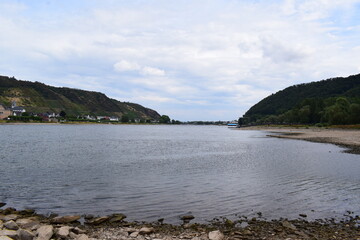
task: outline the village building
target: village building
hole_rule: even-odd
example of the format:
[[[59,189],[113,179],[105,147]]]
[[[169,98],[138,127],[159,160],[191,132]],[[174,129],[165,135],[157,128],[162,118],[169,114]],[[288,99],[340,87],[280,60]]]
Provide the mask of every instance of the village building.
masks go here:
[[[11,111],[13,116],[20,116],[25,112],[26,112],[25,108],[16,105],[16,101],[14,101],[12,102]]]
[[[8,118],[8,116],[12,115],[12,113],[10,109],[7,109],[7,108],[0,104],[0,119],[4,119]]]

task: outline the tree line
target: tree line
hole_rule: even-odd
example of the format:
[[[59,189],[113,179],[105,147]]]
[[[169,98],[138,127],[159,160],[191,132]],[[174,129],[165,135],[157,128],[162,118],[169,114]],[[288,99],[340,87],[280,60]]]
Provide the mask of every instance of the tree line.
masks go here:
[[[239,124],[311,124],[343,125],[348,124],[360,124],[360,97],[349,98],[347,97],[332,97],[327,99],[317,98],[307,98],[293,108],[283,113],[264,116],[252,116],[252,118],[239,118]]]

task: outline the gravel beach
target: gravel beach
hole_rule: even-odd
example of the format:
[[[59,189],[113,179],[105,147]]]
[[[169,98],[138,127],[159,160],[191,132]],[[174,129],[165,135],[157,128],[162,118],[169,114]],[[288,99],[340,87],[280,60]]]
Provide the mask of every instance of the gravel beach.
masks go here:
[[[34,210],[17,210],[13,208],[7,208],[0,211],[0,240],[48,240],[52,239],[73,240],[95,240],[99,239],[110,240],[120,239],[123,240],[181,240],[239,240],[243,239],[252,240],[258,239],[281,240],[314,239],[320,240],[339,239],[360,240],[360,231],[359,226],[360,220],[359,216],[352,216],[350,212],[343,220],[339,221],[332,219],[318,220],[310,222],[306,220],[306,215],[300,214],[298,220],[292,220],[282,219],[269,221],[261,218],[261,214],[256,218],[241,217],[238,221],[233,221],[226,219],[217,219],[207,224],[192,224],[190,222],[194,216],[183,216],[183,225],[176,225],[164,224],[162,219],[152,223],[127,222],[124,214],[114,214],[106,216],[45,216],[37,214]]]

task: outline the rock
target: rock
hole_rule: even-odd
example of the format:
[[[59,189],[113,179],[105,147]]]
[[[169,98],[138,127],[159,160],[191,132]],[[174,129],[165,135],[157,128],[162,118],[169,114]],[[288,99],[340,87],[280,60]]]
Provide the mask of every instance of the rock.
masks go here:
[[[81,217],[82,216],[74,215],[72,216],[66,216],[56,217],[52,219],[51,218],[51,223],[64,224],[71,223],[76,221],[80,219]]]
[[[84,215],[84,219],[86,220],[90,220],[95,218],[94,215],[90,214],[86,214],[88,215]]]
[[[0,230],[0,236],[7,236],[14,239],[17,237],[17,231],[11,230]]]
[[[195,218],[193,215],[185,215],[180,218],[180,219],[184,221],[189,221]]]
[[[0,220],[0,229],[4,228],[3,227],[3,222],[4,221]]]
[[[120,222],[127,217],[126,215],[119,213],[121,214],[113,214],[111,217],[110,222]]]
[[[18,236],[18,240],[33,240],[35,236],[32,232],[27,230],[21,229],[20,228],[17,232]]]
[[[76,239],[77,240],[89,240],[88,236],[84,234],[79,235]]]
[[[209,240],[222,240],[224,239],[224,235],[218,230],[210,232],[209,232],[208,236]]]
[[[68,226],[63,226],[62,228],[61,226],[57,233],[57,235],[61,238],[65,238],[69,235],[70,231],[70,227]]]
[[[0,240],[13,240],[13,239],[7,236],[0,236]]]
[[[136,238],[139,234],[139,232],[135,231],[136,232],[132,232],[129,236],[133,238]]]
[[[75,239],[79,238],[78,237],[78,235],[72,232],[69,233],[70,238]]]
[[[86,222],[88,224],[94,225],[98,225],[107,221],[111,218],[107,216],[104,216],[102,217],[95,218]]]
[[[38,235],[37,239],[40,240],[49,240],[52,236],[54,232],[53,230],[54,230],[53,226],[51,225],[45,225],[41,226],[41,227],[37,229],[37,237]]]
[[[156,230],[154,228],[150,227],[142,227],[139,232],[139,234],[143,234],[142,235],[146,234],[150,234],[154,232]]]
[[[19,218],[20,216],[16,214],[8,214],[10,215],[6,215],[2,217],[2,220],[5,221],[15,220]]]
[[[85,234],[86,232],[86,230],[84,230],[78,227],[76,227],[70,230],[76,234]]]
[[[5,227],[10,230],[18,230],[19,228],[19,226],[12,220],[6,222],[2,225]]]
[[[32,215],[36,212],[35,211],[34,209],[24,209],[26,210],[21,210],[20,213],[22,215]]]
[[[3,202],[0,202],[0,208],[1,208],[7,204]]]
[[[282,226],[291,230],[296,231],[297,229],[294,225],[287,221],[283,221],[282,224]]]
[[[299,214],[300,217],[306,218],[308,216],[305,214]]]
[[[16,224],[20,227],[25,229],[29,229],[33,230],[34,228],[35,227],[39,225],[40,224],[36,219],[36,218],[31,217],[33,218],[24,218],[16,220]]]
[[[243,234],[246,235],[252,235],[253,234],[250,230],[246,229],[247,230],[244,230]]]
[[[15,214],[17,212],[15,208],[12,208],[10,207],[5,209],[4,208],[3,213],[6,215],[11,214]]]

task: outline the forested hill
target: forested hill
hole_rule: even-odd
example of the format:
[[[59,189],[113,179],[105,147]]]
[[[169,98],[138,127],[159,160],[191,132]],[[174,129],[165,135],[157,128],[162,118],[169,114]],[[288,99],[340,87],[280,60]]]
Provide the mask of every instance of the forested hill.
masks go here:
[[[69,115],[93,115],[114,116],[121,117],[126,115],[130,118],[149,119],[157,120],[161,117],[157,112],[153,110],[134,103],[122,102],[109,98],[104,94],[99,92],[87,91],[69,88],[65,88],[49,86],[39,82],[34,82],[18,80],[4,76],[0,76],[0,103],[6,106],[10,106],[11,102],[15,100],[18,106],[24,106],[27,112],[41,113],[50,112],[58,113],[64,111]]]
[[[332,124],[339,124],[354,123],[358,109],[360,106],[360,74],[342,78],[335,78],[304,84],[294,85],[267,97],[256,104],[247,111],[244,116],[249,122],[266,123],[315,123],[324,122]],[[347,116],[339,116],[342,114]]]

